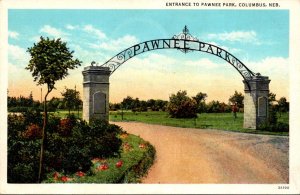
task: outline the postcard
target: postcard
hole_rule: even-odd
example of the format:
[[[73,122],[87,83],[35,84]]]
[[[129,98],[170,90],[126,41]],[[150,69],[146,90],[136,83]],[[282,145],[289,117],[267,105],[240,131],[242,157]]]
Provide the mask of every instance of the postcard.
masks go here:
[[[1,32],[1,70],[1,182],[1,194],[25,194],[30,193],[49,194],[154,194],[158,193],[177,194],[238,194],[287,194],[300,192],[299,177],[300,159],[299,154],[299,85],[299,15],[300,2],[296,0],[267,0],[261,1],[225,0],[207,1],[203,0],[187,1],[109,0],[99,1],[93,0],[83,1],[1,0],[0,4]]]

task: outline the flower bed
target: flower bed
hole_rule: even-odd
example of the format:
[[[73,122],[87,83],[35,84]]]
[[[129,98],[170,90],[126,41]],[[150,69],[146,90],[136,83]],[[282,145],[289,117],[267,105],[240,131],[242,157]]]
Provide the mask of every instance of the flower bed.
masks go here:
[[[73,179],[67,175],[80,171],[84,173],[89,171],[92,164],[91,159],[98,156],[105,158],[109,158],[118,157],[120,149],[122,145],[122,141],[119,135],[123,131],[120,127],[107,123],[109,122],[96,120],[88,124],[84,121],[78,120],[73,116],[63,119],[50,115],[48,121],[45,134],[46,138],[44,152],[43,172],[42,176],[43,180],[50,174],[54,175],[55,181],[62,181],[66,182]],[[7,179],[8,183],[36,183],[38,178],[41,137],[42,115],[38,112],[28,112],[21,115],[8,115],[8,175]]]
[[[56,172],[49,173],[47,179],[42,182],[47,183],[139,183],[141,178],[147,173],[147,171],[154,162],[155,154],[155,150],[153,146],[146,142],[138,136],[132,135],[126,133],[122,133],[119,137],[120,137],[122,141],[122,145],[119,157],[107,158],[108,159],[100,158],[101,157],[92,159],[92,165],[89,171],[85,172],[79,171],[73,174],[67,174]]]

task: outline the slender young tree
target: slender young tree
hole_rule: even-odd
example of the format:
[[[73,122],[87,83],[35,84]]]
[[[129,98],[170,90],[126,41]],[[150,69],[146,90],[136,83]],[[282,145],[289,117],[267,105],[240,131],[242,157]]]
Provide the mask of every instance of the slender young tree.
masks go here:
[[[33,47],[28,48],[27,50],[31,57],[28,66],[25,68],[31,72],[35,82],[37,82],[37,85],[42,85],[46,84],[47,88],[46,93],[44,97],[44,118],[43,122],[42,135],[40,156],[39,167],[38,181],[40,184],[42,175],[44,154],[45,147],[46,133],[45,133],[48,120],[47,105],[47,98],[49,94],[55,87],[55,82],[64,78],[68,75],[68,70],[76,68],[81,65],[81,61],[77,59],[73,59],[73,52],[75,51],[70,51],[68,47],[66,42],[62,42],[60,38],[56,39],[52,39],[40,37],[39,43],[34,43]]]
[[[69,114],[70,116],[70,111],[71,109],[76,107],[77,109],[77,107],[81,100],[80,100],[79,96],[79,92],[73,89],[70,89],[65,87],[65,91],[61,93],[64,98],[63,97],[63,102],[64,102],[66,107],[68,108]]]

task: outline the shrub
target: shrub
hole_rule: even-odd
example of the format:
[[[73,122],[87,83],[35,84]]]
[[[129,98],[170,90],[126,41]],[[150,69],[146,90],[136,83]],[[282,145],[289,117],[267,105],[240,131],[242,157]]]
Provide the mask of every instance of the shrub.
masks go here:
[[[61,119],[50,115],[49,117],[46,135],[45,160],[44,173],[55,170],[67,173],[73,173],[79,171],[87,172],[92,164],[91,159],[95,157],[108,157],[118,155],[121,144],[121,140],[117,136],[122,130],[117,125],[111,125],[104,121],[95,121],[89,125],[84,121],[80,120],[77,121],[73,115],[65,119]],[[8,115],[8,182],[13,183],[27,183],[36,182],[38,177],[38,167],[41,138],[41,128],[42,118],[36,113],[27,113],[21,116],[13,115]]]
[[[38,165],[40,144],[39,133],[39,126],[29,122],[37,122],[40,118],[34,118],[32,113],[28,113],[21,115],[8,115],[8,147],[7,151],[8,155],[7,174],[7,181],[10,183],[33,183],[37,181]],[[28,126],[27,123],[31,123]]]
[[[289,124],[284,123],[280,122],[279,122],[275,124],[270,124],[266,123],[259,126],[260,131],[261,130],[275,132],[289,132]]]
[[[42,116],[39,110],[37,109],[31,108],[33,109],[30,109],[23,113],[22,116],[23,116],[25,120],[24,123],[25,125],[36,124],[40,126],[42,126],[43,120]]]
[[[289,124],[284,123],[280,122],[278,122],[277,113],[272,106],[271,108],[270,106],[269,113],[269,117],[268,122],[259,126],[259,129],[267,131],[276,132],[289,132]]]
[[[121,133],[122,129],[116,125],[110,124],[106,121],[99,120],[95,120],[91,122],[91,127],[87,136],[89,136],[91,147],[91,156],[98,157],[96,156],[104,157],[113,156],[119,154],[119,148],[121,147],[122,141],[116,136],[120,133]]]
[[[76,119],[74,115],[72,114],[73,115],[68,115],[68,117],[64,119],[61,119],[60,121],[57,129],[59,134],[63,136],[69,136],[71,133],[73,128],[76,124]]]
[[[39,125],[35,124],[32,124],[31,122],[31,124],[27,126],[27,128],[25,132],[23,132],[23,137],[25,138],[34,139],[38,139],[36,138],[40,139],[42,136],[42,130]]]
[[[89,148],[84,143],[84,138],[82,135],[79,137],[75,136],[65,137],[61,136],[57,133],[53,133],[48,135],[46,152],[45,153],[45,158],[46,168],[53,169],[57,171],[63,171],[67,173],[72,173],[81,170],[86,171],[90,168],[91,164],[91,158],[89,155]]]
[[[23,116],[12,115],[8,115],[8,145],[7,143],[8,148],[7,152],[8,156],[7,171],[7,179],[8,183],[32,183],[36,182],[37,178],[38,168],[39,150],[40,146],[40,139],[27,139],[22,136],[26,132],[25,119]],[[32,130],[36,128],[32,126]]]
[[[178,91],[176,95],[174,94],[173,93],[170,97],[170,100],[167,109],[169,113],[172,118],[193,118],[197,117],[197,105],[196,101],[187,96],[187,95],[186,91]]]
[[[8,118],[8,144],[10,143],[9,141],[16,140],[18,140],[19,139],[21,134],[25,129],[25,125],[24,123],[25,119],[22,115],[10,114],[9,113]]]
[[[269,111],[269,124],[272,125],[276,125],[277,123],[278,118],[277,117],[277,113],[272,106],[270,106]]]
[[[47,163],[47,167],[53,168],[57,171],[63,171],[67,173],[72,173],[80,170],[84,171],[88,171],[91,165],[91,159],[94,157],[108,157],[113,156],[118,154],[119,149],[121,145],[121,140],[116,136],[121,130],[118,126],[109,124],[103,121],[95,121],[89,126],[86,122],[79,120],[81,121],[76,122],[77,119],[67,118],[67,120],[61,119],[59,127],[57,133],[52,133],[48,135],[47,152],[45,156]],[[70,130],[61,131],[62,125],[62,120],[65,125],[65,128],[69,127]],[[69,131],[69,133],[65,133],[61,134],[61,132],[66,132]]]

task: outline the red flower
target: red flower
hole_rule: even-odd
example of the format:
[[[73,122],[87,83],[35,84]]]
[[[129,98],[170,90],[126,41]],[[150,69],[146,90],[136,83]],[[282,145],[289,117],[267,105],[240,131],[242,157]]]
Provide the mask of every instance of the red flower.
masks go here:
[[[123,165],[123,163],[120,159],[116,164],[116,167],[119,168]]]
[[[107,170],[109,168],[107,164],[103,164],[97,167],[99,168],[96,169],[101,170]]]
[[[139,148],[145,148],[147,146],[144,144],[139,144]]]
[[[80,177],[86,176],[85,175],[85,173],[81,171],[79,171],[75,174]]]
[[[58,180],[59,176],[59,174],[60,173],[56,172],[53,174],[54,180]]]
[[[71,179],[66,176],[62,176],[61,179],[63,182],[66,182],[70,180]]]

